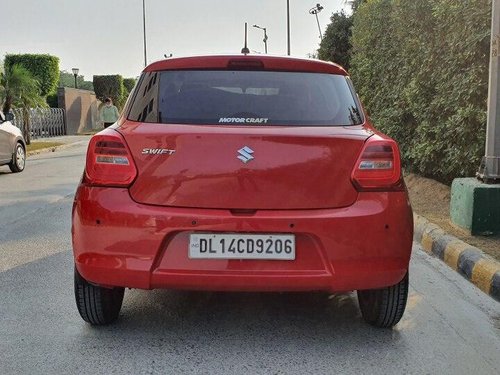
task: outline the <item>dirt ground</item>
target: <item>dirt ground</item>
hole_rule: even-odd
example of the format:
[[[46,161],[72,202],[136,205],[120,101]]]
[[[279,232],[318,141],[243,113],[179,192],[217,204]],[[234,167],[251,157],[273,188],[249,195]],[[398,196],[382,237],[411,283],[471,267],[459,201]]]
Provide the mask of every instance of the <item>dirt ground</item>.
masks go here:
[[[428,178],[424,178],[413,174],[406,174],[405,179],[409,192],[411,202],[414,212],[424,217],[433,223],[439,226],[448,233],[457,237],[465,242],[482,250],[500,262],[500,236],[472,236],[464,230],[458,228],[452,224],[449,216],[450,194],[450,187]]]

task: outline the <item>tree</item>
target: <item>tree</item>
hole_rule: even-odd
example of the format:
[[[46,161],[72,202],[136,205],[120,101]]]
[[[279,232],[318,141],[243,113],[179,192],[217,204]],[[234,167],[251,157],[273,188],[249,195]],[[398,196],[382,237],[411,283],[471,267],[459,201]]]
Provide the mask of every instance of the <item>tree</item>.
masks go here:
[[[60,71],[60,76],[58,84],[59,87],[66,87],[73,88],[75,83],[74,80],[74,76],[72,73],[62,70],[64,71]],[[77,79],[77,83],[78,89],[93,91],[94,91],[93,83],[90,81],[86,81],[84,80],[84,76],[78,74]]]
[[[355,11],[356,12],[359,7],[365,0],[346,0],[346,3],[349,4],[354,14]]]
[[[317,57],[322,60],[334,62],[342,66],[347,70],[350,70],[350,63],[352,52],[351,38],[352,34],[353,18],[358,9],[365,0],[345,0],[344,3],[349,5],[353,13],[349,16],[343,11],[334,13],[330,18],[331,22],[327,27],[319,48],[317,52]]]
[[[342,11],[333,14],[330,19],[331,23],[328,25],[318,51],[318,55],[319,59],[334,62],[342,66],[347,70],[350,68],[350,61],[351,45],[350,40],[351,36],[352,18],[348,16]]]
[[[30,72],[33,77],[39,82],[40,94],[44,97],[49,94],[55,92],[59,78],[59,60],[57,57],[46,54],[10,54],[5,56],[5,70],[14,65],[21,65]]]
[[[24,124],[23,131],[26,143],[30,145],[30,124],[29,109],[35,107],[41,107],[46,106],[45,100],[40,94],[40,84],[31,74],[27,69],[20,65],[16,64],[5,68],[4,72],[0,74],[0,92],[2,105],[4,113],[8,113],[13,106],[22,108]]]
[[[123,77],[120,75],[103,75],[99,76],[95,75],[93,77],[93,83],[96,96],[99,100],[104,101],[108,97],[110,97],[115,105],[119,108],[122,107],[126,98],[124,98],[124,88]]]

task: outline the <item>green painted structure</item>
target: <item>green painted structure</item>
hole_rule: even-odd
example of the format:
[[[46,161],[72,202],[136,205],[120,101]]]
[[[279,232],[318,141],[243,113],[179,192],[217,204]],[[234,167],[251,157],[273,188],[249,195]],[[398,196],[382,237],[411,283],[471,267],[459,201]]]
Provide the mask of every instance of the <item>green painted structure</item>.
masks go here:
[[[453,223],[467,230],[473,235],[500,235],[500,184],[485,184],[475,178],[458,178],[453,180],[451,191],[450,212],[450,216]]]

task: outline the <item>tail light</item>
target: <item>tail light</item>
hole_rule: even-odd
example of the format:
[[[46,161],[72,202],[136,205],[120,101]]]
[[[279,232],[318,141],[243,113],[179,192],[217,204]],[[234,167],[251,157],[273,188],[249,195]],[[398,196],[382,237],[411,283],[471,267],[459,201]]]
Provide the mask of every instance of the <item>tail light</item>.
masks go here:
[[[388,139],[383,139],[378,137],[375,139],[370,138],[365,144],[352,173],[352,181],[359,191],[377,191],[404,190],[401,175],[401,164],[399,150],[395,141]]]
[[[264,64],[261,60],[249,59],[233,59],[228,62],[228,69],[241,70],[259,70],[264,69]]]
[[[95,135],[90,141],[87,153],[85,175],[85,179],[88,184],[100,186],[127,187],[132,183],[138,173],[129,150],[122,136],[114,130],[110,129]]]

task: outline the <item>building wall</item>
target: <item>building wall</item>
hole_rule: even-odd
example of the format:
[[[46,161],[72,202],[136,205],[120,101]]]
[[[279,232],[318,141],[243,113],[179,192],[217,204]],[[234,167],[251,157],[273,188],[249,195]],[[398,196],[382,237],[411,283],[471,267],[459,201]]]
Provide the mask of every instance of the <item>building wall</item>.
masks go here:
[[[58,104],[59,108],[64,108],[66,112],[67,134],[72,135],[86,132],[103,126],[99,123],[99,114],[98,110],[100,102],[96,98],[95,93],[91,91],[64,87],[62,88],[58,88]]]

